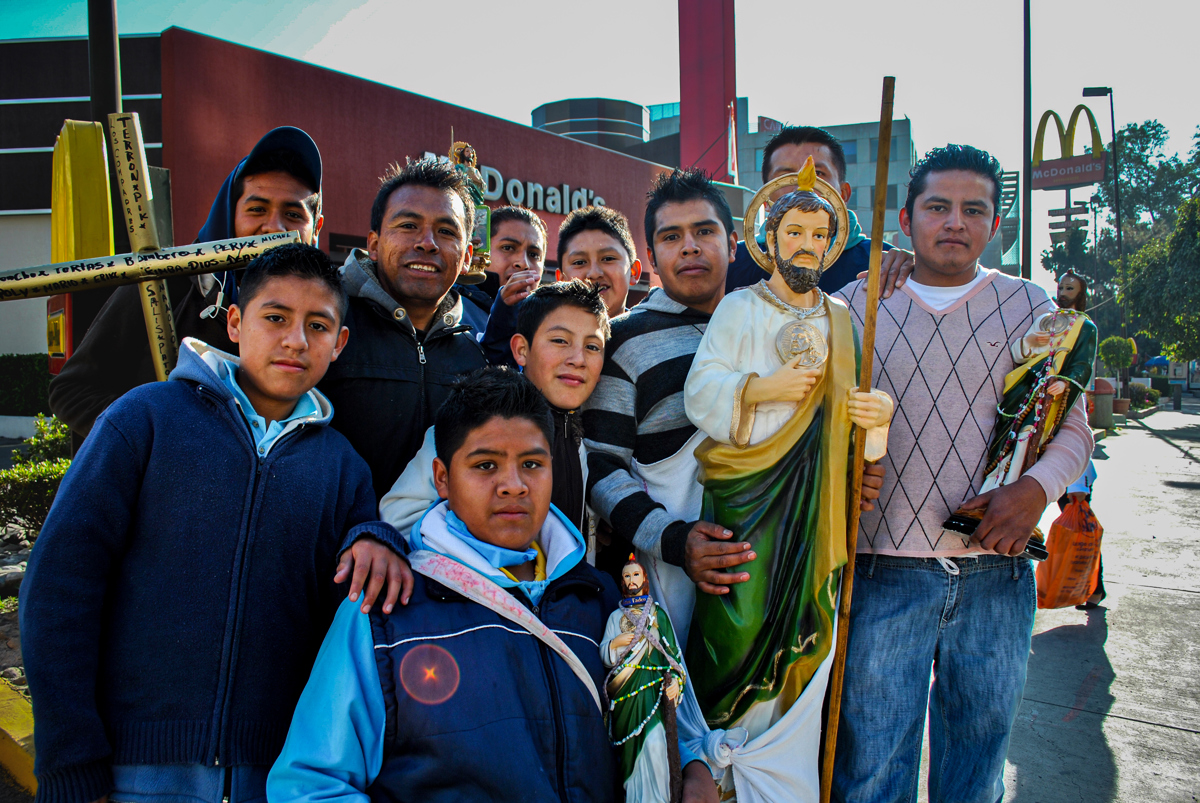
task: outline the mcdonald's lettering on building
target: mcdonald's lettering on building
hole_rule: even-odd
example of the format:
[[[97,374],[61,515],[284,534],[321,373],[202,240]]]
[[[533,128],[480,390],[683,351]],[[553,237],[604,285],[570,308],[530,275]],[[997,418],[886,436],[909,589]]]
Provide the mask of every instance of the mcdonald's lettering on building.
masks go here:
[[[1089,154],[1053,160],[1044,160],[1033,166],[1031,188],[1037,190],[1047,190],[1052,189],[1063,190],[1090,185],[1105,180],[1107,160],[1106,156],[1095,157]]]

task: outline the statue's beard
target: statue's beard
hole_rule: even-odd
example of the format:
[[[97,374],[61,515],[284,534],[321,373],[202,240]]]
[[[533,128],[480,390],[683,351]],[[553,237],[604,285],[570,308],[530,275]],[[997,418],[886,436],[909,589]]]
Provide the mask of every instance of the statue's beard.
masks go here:
[[[1078,297],[1068,297],[1064,295],[1059,295],[1056,300],[1057,305],[1062,309],[1068,309],[1075,310],[1077,307],[1077,303]]]
[[[632,586],[628,583],[623,583],[624,591],[624,596],[627,598],[635,597],[644,595],[646,592],[647,584],[644,580],[639,586]]]
[[[798,294],[805,294],[816,288],[823,268],[823,257],[819,257],[815,252],[804,249],[796,251],[789,260],[783,259],[780,254],[778,243],[776,243],[774,251],[776,269],[792,291]],[[818,257],[819,265],[818,269],[809,269],[794,265],[793,261],[803,255]]]

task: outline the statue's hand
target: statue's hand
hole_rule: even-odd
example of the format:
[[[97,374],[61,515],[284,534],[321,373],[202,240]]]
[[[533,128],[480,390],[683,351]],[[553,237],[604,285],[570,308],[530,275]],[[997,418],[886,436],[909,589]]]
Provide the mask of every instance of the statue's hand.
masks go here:
[[[1047,387],[1047,392],[1050,396],[1055,397],[1059,396],[1067,389],[1067,384],[1062,380],[1053,380]]]
[[[633,641],[635,635],[632,632],[628,633],[623,633],[613,638],[611,642],[611,645],[614,651],[620,651],[626,649]]]
[[[799,367],[800,355],[787,362],[771,374],[753,378],[747,383],[744,393],[744,399],[749,404],[756,404],[764,402],[803,402],[820,376],[821,369],[805,368]]]
[[[678,699],[681,691],[679,682],[676,677],[672,676],[671,680],[667,685],[665,690],[668,700],[673,702]]]
[[[880,391],[858,392],[858,387],[849,389],[848,412],[850,420],[855,424],[866,429],[872,429],[888,423],[891,419],[894,406],[890,397]]]
[[[1051,336],[1049,332],[1037,332],[1025,336],[1024,340],[1026,353],[1031,353],[1040,349],[1043,349],[1049,345]]]

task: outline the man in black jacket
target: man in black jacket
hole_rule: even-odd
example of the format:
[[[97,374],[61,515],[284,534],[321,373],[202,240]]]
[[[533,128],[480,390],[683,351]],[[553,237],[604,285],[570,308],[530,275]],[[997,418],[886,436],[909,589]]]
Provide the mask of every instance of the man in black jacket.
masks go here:
[[[424,158],[388,172],[372,207],[366,251],[355,249],[341,270],[343,285],[351,299],[346,321],[351,333],[347,346],[319,386],[337,410],[332,426],[343,434],[371,468],[377,498],[382,498],[420,448],[425,433],[457,376],[487,364],[472,327],[463,323],[463,302],[453,284],[470,260],[469,236],[475,209],[462,174],[448,164]]]
[[[315,245],[322,225],[321,204],[322,162],[317,146],[305,131],[287,125],[268,132],[224,180],[195,242],[201,242],[285,231],[298,231],[302,242]],[[49,385],[50,409],[79,436],[87,436],[97,416],[119,397],[135,387],[156,380],[137,285],[119,286],[102,308],[77,349]],[[229,353],[239,353],[226,334],[226,308],[237,301],[235,274],[228,273],[166,279],[178,339],[193,337]],[[200,314],[211,307],[211,314],[204,318]]]

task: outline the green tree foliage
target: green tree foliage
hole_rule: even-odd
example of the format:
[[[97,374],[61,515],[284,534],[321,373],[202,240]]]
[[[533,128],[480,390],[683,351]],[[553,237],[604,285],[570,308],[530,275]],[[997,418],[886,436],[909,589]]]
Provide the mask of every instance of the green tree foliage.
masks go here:
[[[1165,127],[1155,119],[1139,124],[1130,122],[1117,133],[1119,149],[1120,189],[1123,223],[1126,238],[1134,240],[1135,249],[1145,243],[1149,236],[1164,235],[1174,227],[1177,209],[1185,201],[1195,196],[1200,186],[1200,128],[1193,138],[1194,145],[1187,161],[1177,155],[1166,156],[1165,148],[1170,134]],[[1100,202],[1109,209],[1114,210],[1111,180],[1098,184]],[[1110,225],[1115,225],[1115,212],[1109,220]]]
[[[1123,369],[1130,366],[1134,357],[1134,348],[1130,339],[1117,336],[1110,336],[1101,342],[1098,348],[1098,354],[1108,369],[1114,372],[1119,372]]]
[[[1139,330],[1161,342],[1164,354],[1174,361],[1200,360],[1200,199],[1187,201],[1179,208],[1174,229],[1168,238],[1156,238],[1141,248],[1129,261],[1128,300]]]

